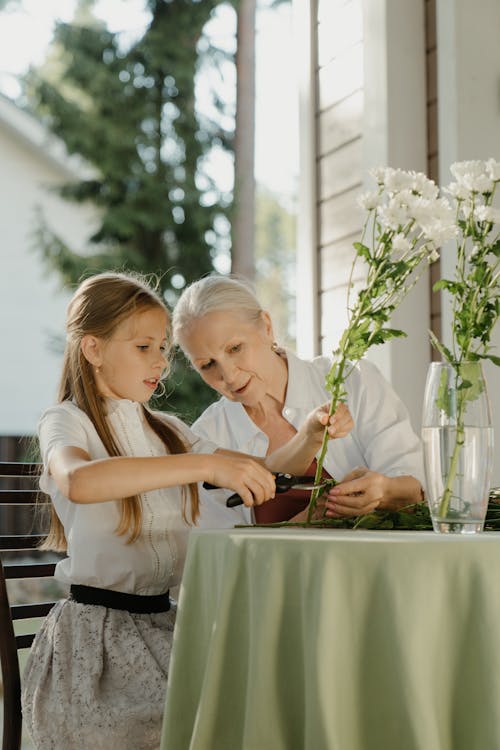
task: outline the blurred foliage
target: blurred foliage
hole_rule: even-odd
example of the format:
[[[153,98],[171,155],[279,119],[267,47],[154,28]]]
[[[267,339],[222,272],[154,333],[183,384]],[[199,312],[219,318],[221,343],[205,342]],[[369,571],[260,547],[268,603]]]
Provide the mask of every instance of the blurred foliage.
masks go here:
[[[262,186],[258,186],[256,198],[256,275],[255,284],[257,295],[264,309],[270,313],[273,323],[274,333],[279,344],[294,347],[295,343],[294,329],[290,322],[295,320],[295,288],[296,217],[293,211],[284,207],[277,196]]]
[[[274,527],[293,526],[338,529],[365,530],[425,531],[433,531],[433,525],[427,502],[422,502],[407,506],[397,511],[377,510],[365,515],[342,518],[327,518],[301,523],[291,521],[257,525],[261,526]],[[492,488],[490,492],[489,501],[485,518],[484,531],[500,531],[500,488]]]
[[[85,250],[72,248],[40,217],[35,238],[37,250],[42,253],[49,271],[56,271],[64,285],[73,287],[86,275],[106,270],[126,270],[157,274],[163,296],[172,307],[182,286],[212,271],[219,245],[227,246],[232,195],[221,191],[208,174],[203,161],[213,146],[231,150],[233,133],[222,125],[227,122],[228,106],[212,91],[212,117],[200,114],[195,103],[196,73],[210,65],[216,70],[233,55],[214,46],[202,30],[221,0],[147,0],[151,20],[141,37],[124,51],[120,38],[92,15],[92,1],[82,0],[72,24],[57,22],[52,45],[46,64],[29,72],[24,81],[25,97],[31,110],[65,143],[68,153],[82,158],[85,167],[81,178],[66,183],[57,191],[65,200],[94,206],[99,220]],[[179,355],[173,365],[170,393],[156,405],[178,413],[189,420],[197,416],[215,396]],[[236,8],[239,0],[231,0],[229,4]]]

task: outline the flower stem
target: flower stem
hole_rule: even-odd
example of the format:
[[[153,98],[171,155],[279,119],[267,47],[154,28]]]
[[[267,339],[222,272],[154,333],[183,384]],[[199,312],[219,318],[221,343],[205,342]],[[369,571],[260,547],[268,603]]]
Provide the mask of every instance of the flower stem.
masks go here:
[[[459,402],[456,423],[456,428],[455,443],[448,470],[445,486],[439,507],[439,515],[440,519],[445,519],[449,511],[450,502],[452,497],[452,491],[458,468],[458,464],[461,450],[464,444],[465,437],[464,416],[464,399],[460,392],[458,398]]]

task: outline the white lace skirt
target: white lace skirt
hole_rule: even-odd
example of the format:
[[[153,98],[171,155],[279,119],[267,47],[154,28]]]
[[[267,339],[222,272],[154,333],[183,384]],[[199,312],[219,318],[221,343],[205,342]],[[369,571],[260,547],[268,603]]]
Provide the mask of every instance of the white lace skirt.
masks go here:
[[[175,619],[175,612],[145,615],[65,600],[56,604],[47,617],[34,641],[23,677],[23,719],[37,750],[133,750],[159,750],[169,662]]]

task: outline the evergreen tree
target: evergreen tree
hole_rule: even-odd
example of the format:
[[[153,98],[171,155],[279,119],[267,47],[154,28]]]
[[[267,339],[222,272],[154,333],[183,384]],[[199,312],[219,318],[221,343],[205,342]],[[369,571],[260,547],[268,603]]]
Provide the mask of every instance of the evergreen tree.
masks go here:
[[[81,203],[89,201],[97,208],[101,220],[84,254],[68,246],[42,219],[36,237],[49,267],[56,270],[64,283],[72,285],[90,273],[113,269],[158,273],[164,298],[173,306],[180,287],[213,270],[212,260],[217,252],[218,230],[229,210],[232,196],[222,194],[203,170],[203,159],[214,144],[229,148],[232,134],[225,131],[215,118],[202,117],[195,108],[195,76],[200,67],[227,59],[227,54],[213,47],[203,35],[203,27],[220,0],[148,0],[151,20],[142,37],[127,50],[122,49],[120,38],[95,19],[87,23],[93,3],[88,0],[80,5],[80,22],[56,24],[53,43],[58,59],[51,76],[44,75],[44,69],[30,71],[25,82],[26,95],[32,109],[66,145],[69,154],[79,154],[95,171],[95,176],[63,185],[59,192],[65,199]],[[196,417],[215,396],[178,356],[172,371],[173,393],[159,404],[190,418]]]

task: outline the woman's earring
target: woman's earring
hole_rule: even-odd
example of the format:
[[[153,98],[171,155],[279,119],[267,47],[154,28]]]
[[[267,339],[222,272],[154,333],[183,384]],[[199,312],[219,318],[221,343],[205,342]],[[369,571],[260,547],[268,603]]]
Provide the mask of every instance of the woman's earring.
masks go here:
[[[95,367],[94,370],[95,368],[95,373],[98,374],[100,374],[100,367]]]
[[[279,348],[278,342],[274,341],[271,346],[271,348],[273,352],[277,352]]]

